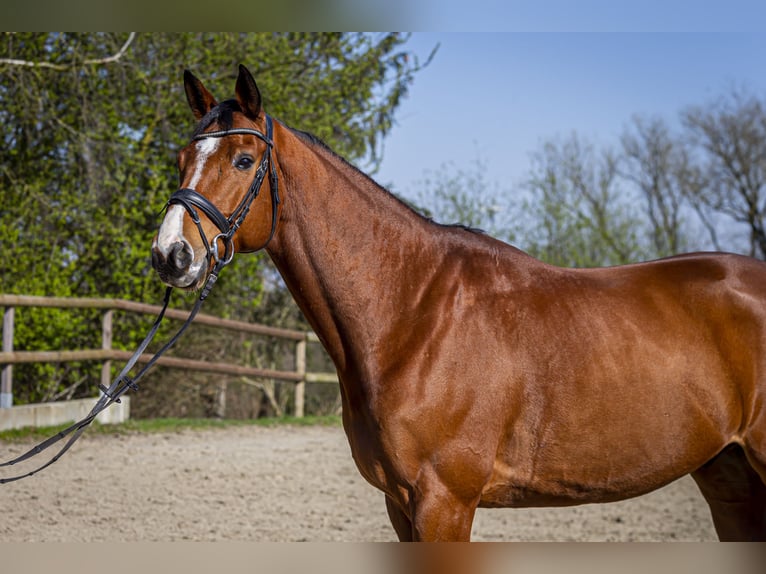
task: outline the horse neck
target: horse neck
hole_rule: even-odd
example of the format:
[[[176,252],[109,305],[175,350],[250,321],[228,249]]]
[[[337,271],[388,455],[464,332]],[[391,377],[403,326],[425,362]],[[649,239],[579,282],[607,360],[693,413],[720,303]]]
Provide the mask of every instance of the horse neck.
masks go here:
[[[307,142],[281,125],[275,147],[283,184],[283,205],[278,230],[267,250],[297,303],[330,354],[339,370],[358,368],[363,355],[367,357],[379,346],[388,329],[414,305],[422,294],[422,279],[438,264],[434,257],[425,257],[434,241],[433,232],[428,232],[429,223],[367,177],[321,146]]]

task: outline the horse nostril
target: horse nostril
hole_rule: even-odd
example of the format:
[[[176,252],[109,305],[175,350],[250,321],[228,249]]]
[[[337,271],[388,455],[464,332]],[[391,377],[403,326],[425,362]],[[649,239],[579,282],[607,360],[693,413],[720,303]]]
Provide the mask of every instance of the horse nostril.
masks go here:
[[[183,270],[189,267],[192,263],[193,255],[191,250],[187,244],[183,242],[177,242],[172,245],[167,258],[169,263],[174,266],[179,270]]]

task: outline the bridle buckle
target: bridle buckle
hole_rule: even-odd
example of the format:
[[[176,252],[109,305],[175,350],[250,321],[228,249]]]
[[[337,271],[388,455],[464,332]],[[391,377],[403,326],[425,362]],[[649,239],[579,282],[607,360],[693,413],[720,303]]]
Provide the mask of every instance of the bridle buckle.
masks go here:
[[[228,234],[220,233],[213,237],[210,243],[210,249],[211,255],[216,264],[223,266],[228,265],[232,260],[234,256],[233,238]],[[224,243],[224,253],[222,259],[219,252],[218,243],[219,239]]]

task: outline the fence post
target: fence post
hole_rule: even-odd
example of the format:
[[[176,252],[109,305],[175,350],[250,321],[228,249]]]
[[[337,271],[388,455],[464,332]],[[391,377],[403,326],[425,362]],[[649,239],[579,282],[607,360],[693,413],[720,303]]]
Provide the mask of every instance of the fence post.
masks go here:
[[[113,310],[109,309],[102,317],[102,350],[112,350],[113,332]],[[102,364],[101,379],[101,384],[108,389],[111,384],[111,360],[107,360]]]
[[[306,356],[306,337],[296,343],[295,360],[295,370],[303,378],[295,384],[295,417],[302,418],[305,414],[305,400]]]
[[[0,408],[10,408],[13,404],[12,381],[12,365],[2,365],[2,371],[0,381]],[[14,317],[15,307],[6,307],[3,316],[3,323],[2,346],[3,352],[13,352],[14,327]]]

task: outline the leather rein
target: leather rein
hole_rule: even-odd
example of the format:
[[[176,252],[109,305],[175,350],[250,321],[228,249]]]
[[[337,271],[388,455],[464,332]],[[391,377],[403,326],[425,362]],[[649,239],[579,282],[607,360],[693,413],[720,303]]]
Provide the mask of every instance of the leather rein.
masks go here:
[[[99,384],[102,395],[87,416],[38,444],[26,452],[11,460],[0,463],[0,467],[12,466],[32,458],[70,435],[69,439],[57,453],[45,463],[31,471],[15,476],[0,479],[0,484],[10,483],[36,474],[58,460],[76,441],[99,414],[114,403],[120,403],[120,397],[129,390],[138,390],[138,382],[166,351],[172,347],[191,324],[214,285],[221,270],[232,261],[234,254],[233,237],[245,220],[254,201],[258,196],[267,172],[269,176],[272,205],[272,219],[269,237],[256,251],[263,249],[269,244],[276,231],[279,201],[277,170],[272,158],[273,142],[273,119],[266,114],[266,134],[252,128],[234,128],[227,130],[205,132],[194,137],[193,141],[209,138],[218,138],[230,135],[253,135],[267,144],[251,185],[234,211],[227,217],[210,201],[194,189],[180,188],[172,194],[164,209],[177,203],[186,210],[196,225],[207,252],[208,261],[215,263],[187,319],[170,340],[161,347],[134,377],[129,377],[130,372],[156,334],[169,303],[172,287],[166,287],[162,308],[146,336],[109,387]],[[197,209],[204,213],[216,226],[220,232],[209,242],[203,230]],[[223,241],[224,248],[223,255],[218,251],[218,241]]]

